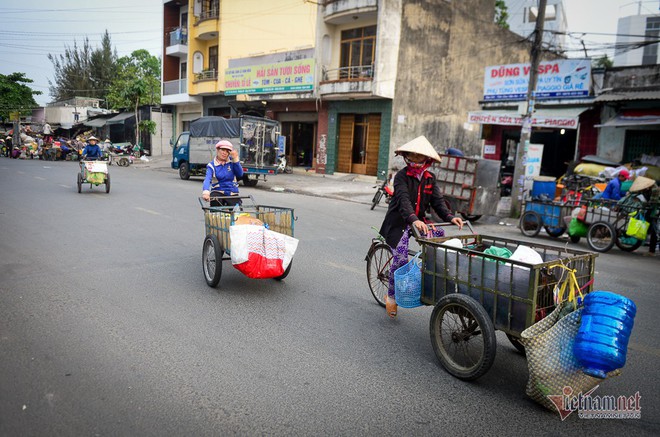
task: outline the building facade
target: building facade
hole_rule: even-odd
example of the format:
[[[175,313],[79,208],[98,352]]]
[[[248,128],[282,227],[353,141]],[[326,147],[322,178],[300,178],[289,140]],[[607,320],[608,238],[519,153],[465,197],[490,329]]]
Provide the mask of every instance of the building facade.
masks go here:
[[[615,67],[647,65],[652,65],[660,63],[658,47],[660,39],[660,14],[648,15],[637,15],[622,17],[618,19],[616,46],[613,63]]]
[[[545,13],[543,42],[546,47],[561,53],[566,49],[566,34],[568,26],[563,0],[548,0]],[[508,14],[507,24],[509,25],[510,30],[527,39],[534,32],[538,10],[538,0],[505,0]]]

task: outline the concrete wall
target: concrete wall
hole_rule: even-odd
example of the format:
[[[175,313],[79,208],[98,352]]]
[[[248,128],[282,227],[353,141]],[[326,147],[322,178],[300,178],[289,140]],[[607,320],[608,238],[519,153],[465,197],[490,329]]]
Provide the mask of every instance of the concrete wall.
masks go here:
[[[639,89],[645,87],[653,86],[657,87],[660,82],[660,65],[652,65],[631,67],[611,68],[606,70],[603,81],[603,90],[614,89]]]
[[[467,154],[479,154],[481,149],[479,130],[468,131],[463,128],[469,111],[480,110],[479,102],[483,97],[483,86],[485,66],[529,62],[529,46],[517,35],[493,24],[494,0],[468,0],[460,2],[450,2],[434,0],[403,0],[401,35],[395,96],[392,111],[392,125],[390,151],[419,135],[425,135],[437,149],[443,151],[450,146],[462,148]]]

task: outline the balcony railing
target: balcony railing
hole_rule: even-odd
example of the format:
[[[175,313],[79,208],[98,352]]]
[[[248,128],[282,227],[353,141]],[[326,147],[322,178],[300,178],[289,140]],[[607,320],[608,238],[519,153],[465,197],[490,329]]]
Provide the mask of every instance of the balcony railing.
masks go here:
[[[219,18],[219,9],[211,8],[213,9],[205,10],[200,12],[199,16],[195,16],[195,24],[197,24],[201,22],[206,20],[217,19]]]
[[[180,79],[178,80],[168,81],[163,83],[163,95],[167,95],[186,94],[187,92],[187,79]]]
[[[169,46],[180,45],[187,45],[187,29],[180,27],[169,33]]]
[[[370,65],[343,67],[332,69],[323,68],[322,77],[322,82],[337,81],[364,80],[371,80],[373,77],[373,64]]]
[[[218,76],[218,72],[214,69],[210,69],[212,70],[204,70],[198,73],[195,73],[195,81],[212,80],[216,80]]]

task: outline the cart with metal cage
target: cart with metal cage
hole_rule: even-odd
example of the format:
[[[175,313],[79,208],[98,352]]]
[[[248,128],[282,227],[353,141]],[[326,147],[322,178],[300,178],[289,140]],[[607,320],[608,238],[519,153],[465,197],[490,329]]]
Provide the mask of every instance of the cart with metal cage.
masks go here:
[[[243,201],[239,211],[232,206],[209,206],[199,197],[199,201],[204,212],[205,230],[205,238],[203,244],[202,258],[203,274],[208,285],[215,288],[218,284],[222,274],[222,261],[231,261],[230,226],[234,225],[239,217],[248,215],[260,221],[272,231],[294,237],[294,210],[290,208],[262,205],[256,205],[254,198],[250,196],[230,196],[229,199]],[[290,272],[293,262],[291,261],[281,276],[273,278],[278,281],[287,277]],[[222,200],[226,197],[217,197],[210,200]],[[247,199],[251,200],[251,204],[245,204]]]
[[[486,373],[494,362],[496,351],[496,330],[503,331],[518,351],[525,352],[520,340],[523,331],[552,312],[555,307],[555,287],[560,286],[567,277],[567,272],[572,271],[583,294],[592,291],[596,253],[582,251],[534,243],[524,243],[542,257],[543,263],[533,264],[484,253],[490,247],[508,248],[512,253],[520,245],[519,241],[477,234],[428,239],[415,237],[421,248],[422,289],[420,304],[434,306],[430,321],[430,333],[433,349],[442,366],[452,375],[463,380],[474,380]],[[367,274],[372,292],[376,298],[375,288],[382,287],[386,293],[391,255],[379,242],[374,242],[367,256]],[[462,248],[445,242],[457,237],[462,243]]]
[[[643,244],[644,240],[626,234],[631,218],[640,214],[647,220],[653,219],[652,215],[660,209],[660,205],[655,203],[635,204],[628,204],[619,201],[598,199],[597,200],[580,201],[581,220],[588,225],[586,238],[589,246],[593,251],[604,253],[612,249],[615,245],[624,252],[633,252]]]
[[[83,184],[90,183],[90,189],[94,186],[104,184],[106,193],[110,193],[110,175],[108,169],[107,163],[103,161],[98,161],[91,160],[87,161],[79,161],[80,170],[77,175],[77,189],[78,193],[81,193]]]
[[[546,201],[537,199],[529,199],[523,202],[522,214],[519,223],[519,227],[523,235],[531,237],[537,236],[543,227],[549,236],[556,238],[565,233],[567,226],[563,217],[570,216],[574,206],[565,202]]]

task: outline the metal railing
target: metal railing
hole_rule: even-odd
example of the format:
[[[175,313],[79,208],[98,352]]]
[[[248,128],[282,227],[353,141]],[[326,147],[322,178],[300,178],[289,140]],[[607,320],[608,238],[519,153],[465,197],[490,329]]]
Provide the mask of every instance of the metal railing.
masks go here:
[[[187,45],[187,30],[181,27],[179,27],[169,33],[169,46],[178,45]]]
[[[219,18],[219,9],[213,8],[212,9],[201,11],[199,15],[195,17],[195,24],[197,24],[201,22],[206,20],[217,19]]]
[[[187,79],[181,79],[177,80],[169,81],[163,83],[163,95],[170,95],[183,94],[187,93]]]
[[[218,76],[218,72],[214,69],[210,70],[204,70],[198,73],[195,73],[195,81],[210,80],[216,80]]]
[[[370,65],[342,67],[334,69],[329,69],[323,66],[322,77],[322,81],[333,81],[356,80],[369,80],[373,78],[373,64]]]

